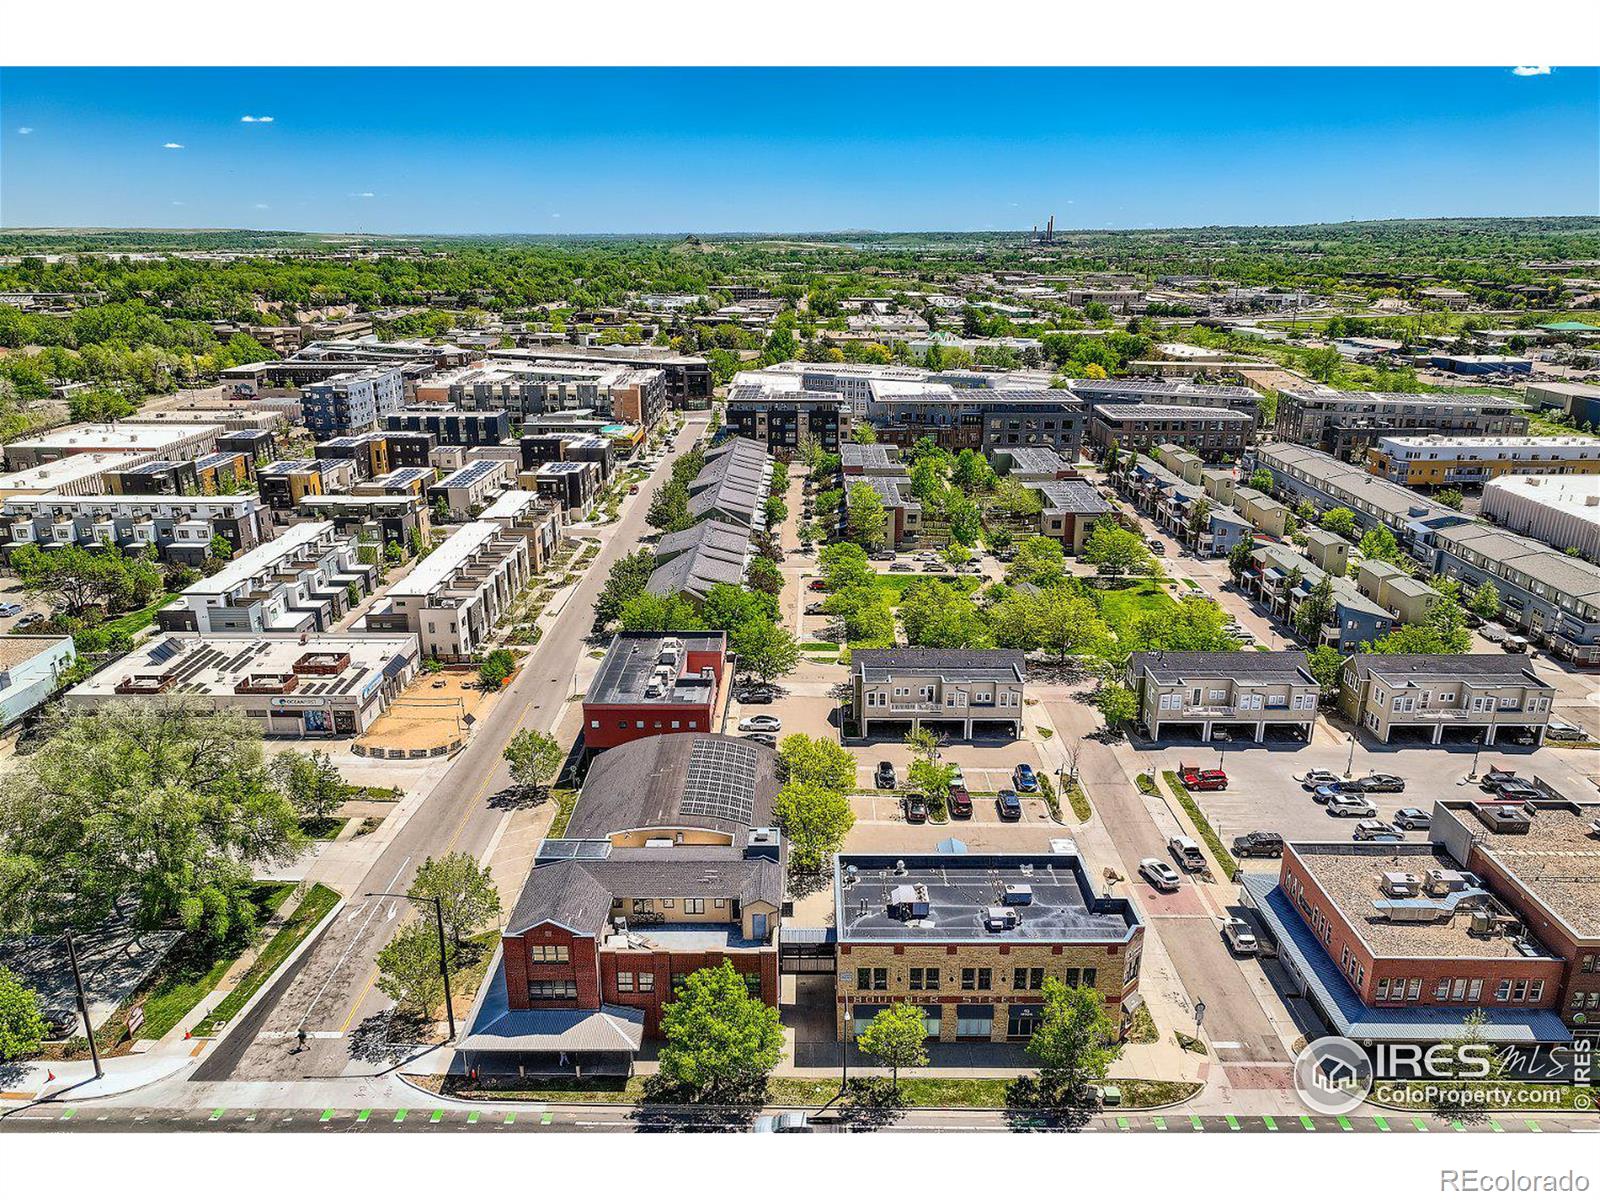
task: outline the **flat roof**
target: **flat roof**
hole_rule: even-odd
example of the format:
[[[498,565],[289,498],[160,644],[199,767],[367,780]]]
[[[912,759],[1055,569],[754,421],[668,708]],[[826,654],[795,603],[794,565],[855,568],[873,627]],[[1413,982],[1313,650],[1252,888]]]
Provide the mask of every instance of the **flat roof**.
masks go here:
[[[292,525],[276,538],[258,545],[227,563],[214,575],[197,581],[183,589],[182,595],[218,595],[228,592],[255,576],[263,574],[311,544],[334,533],[334,523],[313,521]]]
[[[1234,409],[1199,406],[1169,405],[1141,402],[1096,404],[1093,409],[1095,418],[1108,421],[1151,420],[1222,420],[1254,423],[1254,415]]]
[[[1566,802],[1533,804],[1527,833],[1496,832],[1474,814],[1495,806],[1446,802],[1447,808],[1460,816],[1476,845],[1554,916],[1558,917],[1585,939],[1600,939],[1600,837],[1595,834],[1595,822],[1600,820],[1600,804]]]
[[[720,632],[623,632],[616,635],[584,699],[585,704],[614,705],[708,703],[714,699],[717,680],[685,673],[688,652],[726,654],[726,635]],[[666,668],[665,679],[670,686],[653,687],[658,668]]]
[[[55,490],[100,473],[131,469],[146,461],[148,454],[141,452],[126,452],[103,451],[76,454],[44,464],[0,475],[0,492],[47,491]]]
[[[166,422],[143,423],[130,421],[70,425],[28,438],[17,440],[9,444],[9,448],[56,448],[79,447],[83,450],[110,449],[137,445],[155,450],[181,442],[190,438],[223,433],[225,428],[223,424]]]
[[[427,596],[451,579],[472,555],[504,532],[497,522],[479,519],[465,524],[435,549],[404,578],[392,586],[387,593],[388,597],[407,596]]]
[[[0,670],[9,670],[59,647],[62,642],[72,642],[72,634],[46,634],[36,635],[6,634],[0,636]]]
[[[1130,900],[1096,895],[1078,855],[1043,852],[1035,854],[836,854],[834,884],[838,941],[847,942],[1123,943],[1130,940],[1142,922]],[[1011,928],[992,928],[988,917],[994,908],[1007,908],[1017,917]],[[910,896],[925,915],[909,916],[895,902]],[[1005,889],[1028,888],[1028,901],[1005,902]]]

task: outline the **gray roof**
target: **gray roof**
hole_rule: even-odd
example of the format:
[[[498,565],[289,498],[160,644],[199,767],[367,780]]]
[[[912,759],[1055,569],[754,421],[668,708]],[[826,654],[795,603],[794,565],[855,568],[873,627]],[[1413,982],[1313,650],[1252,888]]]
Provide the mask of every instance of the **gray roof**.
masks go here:
[[[839,450],[842,466],[847,470],[852,468],[863,469],[870,467],[884,468],[889,466],[898,459],[898,449],[890,445],[876,443],[866,444],[847,442],[841,445]]]
[[[1041,495],[1045,510],[1082,515],[1096,515],[1112,512],[1114,507],[1091,485],[1085,482],[1065,480],[1048,480],[1029,485]]]
[[[1044,853],[1034,854],[840,854],[835,861],[835,900],[839,943],[876,941],[1122,943],[1130,940],[1142,922],[1132,903],[1124,898],[1097,897],[1077,855]],[[985,920],[990,907],[1005,907],[1000,889],[1008,885],[1026,885],[1031,891],[1031,903],[1011,905],[1020,920],[1011,929],[990,929]],[[926,916],[914,922],[891,910],[897,888],[920,889],[927,906]]]
[[[742,903],[761,901],[777,906],[783,901],[784,868],[776,859],[744,857],[741,848],[686,846],[667,848],[614,849],[606,859],[539,862],[530,871],[504,932],[516,936],[548,921],[584,936],[597,936],[606,929],[615,898],[736,898]]]
[[[1009,459],[1007,474],[1024,473],[1034,474],[1039,473],[1052,474],[1067,469],[1068,464],[1062,456],[1053,449],[1040,446],[1017,446],[996,449],[995,457]]]
[[[639,1050],[643,1042],[644,1014],[638,1009],[607,1004],[598,1009],[510,1009],[500,948],[488,968],[489,982],[468,1020],[466,1033],[457,1044],[457,1049],[480,1052],[606,1052],[631,1054]]]
[[[1351,662],[1359,672],[1369,672],[1386,680],[1407,682],[1445,680],[1467,680],[1481,686],[1517,686],[1550,687],[1534,670],[1532,659],[1527,654],[1489,654],[1430,655],[1416,654],[1356,654]]]
[[[617,705],[703,703],[714,700],[717,681],[687,672],[687,654],[691,652],[726,654],[726,635],[720,632],[625,632],[616,635],[584,698],[585,704]],[[658,665],[669,666],[671,686],[657,695],[647,695],[646,690]],[[667,639],[675,639],[682,644],[681,652],[666,649]],[[669,661],[663,661],[663,654],[671,655]]]
[[[1129,664],[1135,675],[1147,671],[1158,684],[1180,684],[1193,679],[1229,678],[1244,684],[1263,683],[1286,683],[1296,685],[1316,686],[1316,680],[1310,671],[1307,654],[1299,650],[1275,652],[1238,651],[1224,652],[1150,652],[1133,654]]]
[[[1107,403],[1094,405],[1095,419],[1110,422],[1149,420],[1182,420],[1225,421],[1253,424],[1255,418],[1250,414],[1233,409],[1199,406],[1141,403]]]
[[[537,864],[530,872],[508,921],[505,932],[514,935],[550,920],[579,934],[596,934],[603,928],[609,916],[614,895],[590,875],[578,861]]]
[[[855,674],[869,680],[885,680],[898,673],[918,673],[937,674],[943,677],[985,680],[1014,680],[1019,682],[1024,679],[1024,655],[1014,651],[897,647],[882,649],[860,649],[852,654],[852,669]]]
[[[564,836],[570,839],[604,838],[623,830],[678,826],[712,829],[735,836],[752,827],[772,825],[772,803],[779,789],[777,752],[751,740],[714,734],[672,733],[638,739],[602,752],[590,769]]]

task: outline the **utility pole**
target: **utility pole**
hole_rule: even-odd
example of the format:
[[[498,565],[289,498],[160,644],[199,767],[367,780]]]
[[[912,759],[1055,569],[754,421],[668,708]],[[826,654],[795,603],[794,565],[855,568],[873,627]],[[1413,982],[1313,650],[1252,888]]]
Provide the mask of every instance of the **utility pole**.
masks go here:
[[[444,987],[445,1002],[450,1040],[454,1042],[458,1033],[454,1016],[443,913],[442,897],[390,892],[368,892],[367,897],[382,897],[405,898],[415,903],[428,902],[433,903],[436,920],[441,975]]]
[[[103,1078],[103,1071],[94,1038],[94,1032],[74,939],[71,931],[66,931],[65,939],[74,980],[79,1007],[94,1067],[94,1079]]]

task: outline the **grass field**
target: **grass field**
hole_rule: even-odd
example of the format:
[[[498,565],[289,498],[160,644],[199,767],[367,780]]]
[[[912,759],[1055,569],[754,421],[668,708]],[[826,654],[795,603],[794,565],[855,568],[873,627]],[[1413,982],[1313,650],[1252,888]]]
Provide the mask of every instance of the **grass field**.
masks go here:
[[[1176,603],[1157,582],[1148,580],[1125,588],[1093,589],[1102,617],[1119,635],[1129,628],[1140,615],[1149,612],[1158,612],[1177,608]]]
[[[887,594],[891,605],[899,605],[906,589],[916,583],[930,579],[949,584],[955,584],[969,593],[979,587],[979,581],[970,576],[897,573],[878,573],[876,577],[876,586]]]

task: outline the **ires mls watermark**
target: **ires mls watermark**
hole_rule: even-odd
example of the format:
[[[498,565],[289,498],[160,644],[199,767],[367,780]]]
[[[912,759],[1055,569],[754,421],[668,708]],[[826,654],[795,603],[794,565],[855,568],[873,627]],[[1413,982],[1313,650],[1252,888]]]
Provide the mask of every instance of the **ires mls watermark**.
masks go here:
[[[1593,1102],[1582,1087],[1592,1082],[1593,1046],[1590,1038],[1575,1039],[1569,1047],[1498,1047],[1476,1042],[1382,1043],[1367,1047],[1338,1035],[1313,1040],[1296,1057],[1292,1076],[1296,1092],[1309,1109],[1324,1115],[1342,1116],[1358,1108],[1370,1095],[1386,1103],[1437,1108],[1460,1105],[1502,1110],[1561,1107],[1588,1108]],[[1569,1095],[1568,1084],[1581,1088]]]

